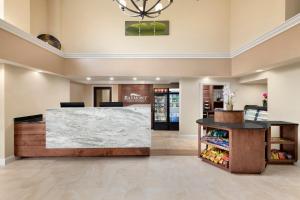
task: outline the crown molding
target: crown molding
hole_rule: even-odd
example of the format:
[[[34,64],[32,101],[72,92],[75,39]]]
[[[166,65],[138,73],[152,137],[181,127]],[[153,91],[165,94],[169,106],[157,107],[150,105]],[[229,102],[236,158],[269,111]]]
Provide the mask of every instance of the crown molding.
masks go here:
[[[132,53],[128,54],[120,53],[111,54],[95,53],[80,53],[64,52],[57,49],[53,47],[47,43],[42,41],[14,26],[0,19],[0,28],[17,36],[27,41],[51,52],[63,58],[70,59],[130,59],[134,59],[138,58],[143,59],[230,59],[240,55],[258,45],[263,43],[297,25],[300,23],[300,14],[298,14],[283,23],[271,31],[264,34],[251,42],[244,45],[240,48],[231,52],[215,53],[143,53],[145,54],[137,53]]]
[[[36,45],[53,53],[59,56],[63,57],[63,53],[62,51],[55,48],[48,44],[49,43],[44,42],[41,40],[28,33],[5,21],[1,19],[0,20],[0,28],[17,36],[31,43]]]
[[[157,53],[143,54],[139,53],[121,54],[123,53],[117,54],[110,54],[90,53],[64,53],[64,58],[71,59],[219,59],[230,58],[230,53],[171,53],[163,53],[161,54]]]
[[[251,42],[242,46],[242,47],[236,50],[231,52],[231,58],[233,58],[240,55],[249,50],[267,41],[288,30],[292,28],[300,23],[300,14],[297,14],[297,15],[289,19],[271,31],[264,34],[259,37]]]

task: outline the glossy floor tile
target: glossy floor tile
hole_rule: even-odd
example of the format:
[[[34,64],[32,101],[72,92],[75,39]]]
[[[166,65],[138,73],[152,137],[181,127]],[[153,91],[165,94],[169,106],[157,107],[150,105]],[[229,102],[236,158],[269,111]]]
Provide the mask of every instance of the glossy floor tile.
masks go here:
[[[143,158],[74,158],[40,159],[26,159],[15,161],[4,168],[0,168],[0,200],[7,200],[107,200],[182,200],[199,200],[203,199],[212,200],[217,199],[224,200],[254,200],[258,199],[269,200],[292,200],[300,199],[300,166],[269,166],[263,175],[235,175],[226,172],[202,162],[199,158],[190,156],[154,156]]]

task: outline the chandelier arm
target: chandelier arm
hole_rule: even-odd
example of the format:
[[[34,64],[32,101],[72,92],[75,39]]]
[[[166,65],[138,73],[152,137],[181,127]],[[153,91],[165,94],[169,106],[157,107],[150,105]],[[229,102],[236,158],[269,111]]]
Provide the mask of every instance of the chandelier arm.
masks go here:
[[[131,0],[131,2],[134,6],[139,12],[142,12],[135,2],[133,1],[135,0]]]
[[[143,5],[143,12],[147,11],[146,10],[146,2],[148,1],[144,0]]]
[[[163,11],[169,7],[170,7],[173,1],[171,0],[169,4],[167,6],[160,10],[159,11],[149,12],[146,14],[151,14],[149,15],[154,14],[155,14],[159,13]]]
[[[119,0],[115,0],[121,7],[131,12],[136,14],[140,14],[140,12],[135,11],[125,6],[121,3],[120,4]]]
[[[161,1],[162,0],[158,0],[151,8],[146,11],[146,13],[147,13],[154,9]]]

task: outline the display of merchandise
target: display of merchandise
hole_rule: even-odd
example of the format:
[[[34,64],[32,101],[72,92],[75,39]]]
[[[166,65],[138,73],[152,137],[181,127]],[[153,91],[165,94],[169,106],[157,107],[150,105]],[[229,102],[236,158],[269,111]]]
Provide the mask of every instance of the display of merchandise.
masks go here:
[[[167,97],[165,96],[157,96],[155,99],[155,121],[160,122],[167,122]]]
[[[215,164],[219,164],[227,168],[229,168],[229,153],[227,151],[221,150],[217,148],[211,148],[206,150],[205,150],[201,153],[201,157],[215,163]]]
[[[170,94],[169,98],[170,104],[170,122],[173,123],[173,122],[178,123],[179,121],[179,94]]]
[[[153,129],[156,130],[179,130],[180,105],[180,92],[179,88],[155,88],[154,91],[154,122]]]
[[[293,158],[294,157],[290,154],[286,152],[281,151],[276,149],[272,149],[271,152],[271,159],[276,160],[292,160]]]
[[[227,148],[229,148],[229,140],[225,138],[215,137],[209,137],[205,136],[201,138],[202,141],[206,141],[213,144],[221,146]]]
[[[228,138],[229,136],[229,135],[228,131],[222,130],[210,130],[207,134],[207,136],[213,137]]]

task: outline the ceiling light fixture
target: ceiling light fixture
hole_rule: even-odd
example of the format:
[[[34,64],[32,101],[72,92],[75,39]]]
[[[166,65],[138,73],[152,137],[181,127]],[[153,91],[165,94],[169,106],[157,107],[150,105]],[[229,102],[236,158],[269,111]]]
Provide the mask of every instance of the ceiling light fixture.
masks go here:
[[[114,77],[110,77],[109,79],[110,81],[114,81]]]
[[[91,77],[87,77],[86,79],[87,81],[91,81],[93,79]]]
[[[137,81],[137,78],[135,77],[132,79],[135,81]]]
[[[264,72],[264,70],[260,69],[255,71],[258,73]]]
[[[158,77],[157,76],[156,81],[160,81],[161,79],[162,78]]]
[[[145,18],[143,17],[154,18],[158,17],[161,13],[163,11],[169,7],[173,2],[173,0],[112,0],[115,1],[119,6],[119,7],[122,11],[124,13],[129,16],[134,17],[140,17],[143,19]]]

